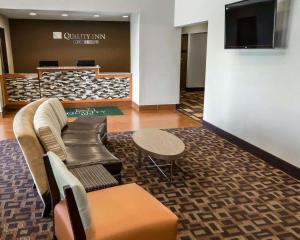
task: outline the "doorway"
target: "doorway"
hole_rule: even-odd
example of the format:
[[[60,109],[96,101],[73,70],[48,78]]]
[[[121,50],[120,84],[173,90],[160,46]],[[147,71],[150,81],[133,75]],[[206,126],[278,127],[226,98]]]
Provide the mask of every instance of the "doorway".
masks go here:
[[[197,121],[201,121],[203,117],[204,105],[205,87],[206,65],[207,41],[207,23],[201,23],[203,24],[195,25],[183,28],[181,51],[181,61],[180,84],[180,104],[178,108],[178,111],[192,118]]]
[[[0,60],[2,64],[1,63],[2,69],[2,74],[6,74],[9,73],[9,68],[7,55],[6,42],[5,36],[5,32],[4,28],[0,28]]]
[[[182,35],[181,48],[181,63],[180,80],[180,89],[183,90],[186,88],[187,71],[187,67],[188,45],[188,34],[184,34]]]

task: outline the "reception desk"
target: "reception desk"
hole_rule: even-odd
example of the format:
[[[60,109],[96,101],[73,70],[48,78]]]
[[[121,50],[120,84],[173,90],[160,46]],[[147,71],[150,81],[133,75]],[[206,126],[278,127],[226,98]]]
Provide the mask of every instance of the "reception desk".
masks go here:
[[[131,101],[132,93],[132,78],[130,73],[100,73],[100,66],[90,67],[68,67],[39,67],[36,74],[8,74],[4,75],[3,80],[5,101],[8,106],[14,108],[14,106],[24,105],[32,101],[45,97],[54,97],[58,98],[66,105],[74,106],[78,103],[89,104],[93,104],[107,102],[125,102]]]
[[[74,66],[60,66],[58,67],[38,67],[37,69],[38,75],[40,78],[44,75],[50,74],[51,73],[60,72],[63,74],[72,74],[72,73],[76,74],[80,74],[87,73],[92,74],[96,77],[99,77],[100,71],[100,66],[88,66],[84,67]]]

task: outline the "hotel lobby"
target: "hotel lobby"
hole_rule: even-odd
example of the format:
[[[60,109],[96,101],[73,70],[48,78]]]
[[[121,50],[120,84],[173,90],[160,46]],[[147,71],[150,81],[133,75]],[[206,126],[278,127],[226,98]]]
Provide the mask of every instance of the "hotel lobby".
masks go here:
[[[300,2],[285,0],[212,1],[208,0],[98,0],[74,1],[2,0],[0,4],[0,200],[0,239],[115,240],[164,240],[275,239],[292,240],[300,239],[300,162],[298,118],[300,114],[298,105],[300,84],[297,79],[299,47]]]

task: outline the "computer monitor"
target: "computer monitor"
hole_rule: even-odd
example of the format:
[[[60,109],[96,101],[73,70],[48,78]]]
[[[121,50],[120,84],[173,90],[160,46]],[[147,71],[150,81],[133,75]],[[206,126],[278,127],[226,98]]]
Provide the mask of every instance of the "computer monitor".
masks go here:
[[[77,65],[78,66],[84,66],[82,67],[87,66],[96,66],[95,60],[78,60]]]
[[[58,61],[43,61],[45,60],[39,62],[39,64],[40,67],[58,67],[59,65],[58,66]]]

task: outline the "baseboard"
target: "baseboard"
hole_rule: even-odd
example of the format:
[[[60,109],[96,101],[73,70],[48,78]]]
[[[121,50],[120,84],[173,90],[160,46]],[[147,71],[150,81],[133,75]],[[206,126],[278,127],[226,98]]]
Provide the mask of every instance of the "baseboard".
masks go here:
[[[168,111],[176,111],[176,104],[172,104],[156,105],[137,105],[136,103],[132,102],[132,108],[139,112],[151,112]]]
[[[220,136],[232,143],[249,152],[255,156],[263,160],[274,167],[279,169],[283,171],[293,177],[299,180],[300,180],[300,169],[297,167],[289,163],[284,160],[277,157],[269,153],[264,150],[257,147],[221,129],[208,122],[203,120],[203,125],[204,127]]]
[[[205,87],[196,87],[194,88],[188,88],[184,89],[188,92],[199,91],[205,91]]]
[[[110,100],[82,100],[66,101],[62,101],[62,105],[63,104],[65,108],[77,108],[94,107],[113,106],[119,107],[130,108],[131,106],[131,99],[114,99]],[[18,110],[30,103],[31,102],[20,101],[18,102],[12,103],[8,103],[6,109],[9,110]]]
[[[112,101],[92,101],[84,100],[82,101],[64,101],[62,102],[65,108],[78,108],[95,107],[99,107],[112,106],[126,108],[130,108],[131,106],[131,100],[117,101]]]

